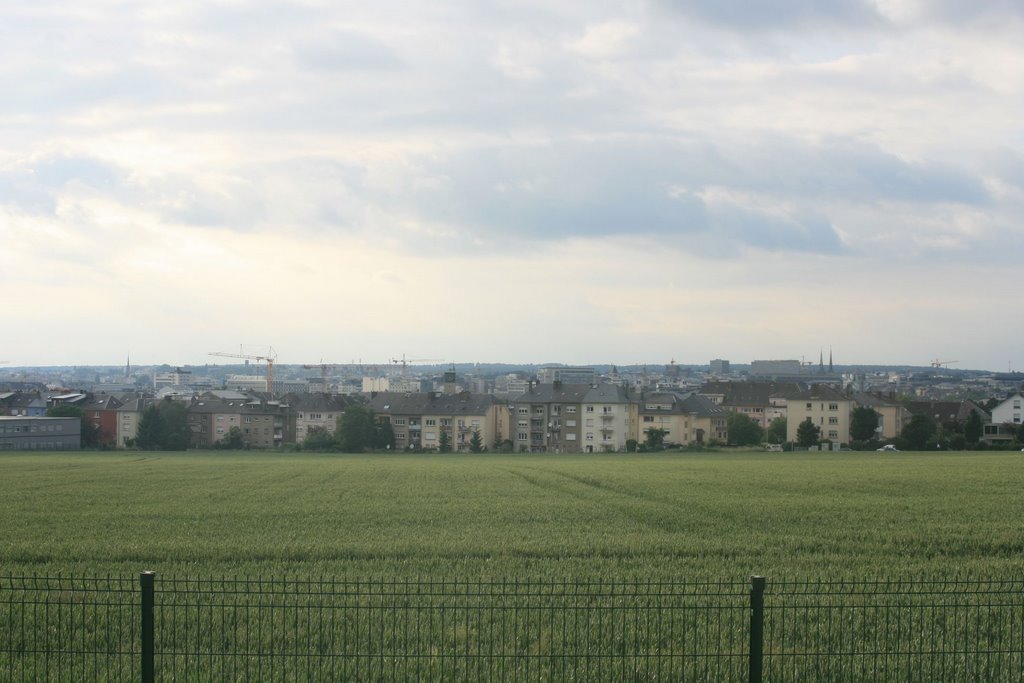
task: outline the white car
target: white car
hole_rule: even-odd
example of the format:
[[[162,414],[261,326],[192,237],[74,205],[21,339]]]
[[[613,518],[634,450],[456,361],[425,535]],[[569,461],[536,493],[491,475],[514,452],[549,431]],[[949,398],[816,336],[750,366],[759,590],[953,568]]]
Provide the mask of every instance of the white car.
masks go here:
[[[875,450],[881,452],[898,452],[898,449],[892,444],[887,444]]]

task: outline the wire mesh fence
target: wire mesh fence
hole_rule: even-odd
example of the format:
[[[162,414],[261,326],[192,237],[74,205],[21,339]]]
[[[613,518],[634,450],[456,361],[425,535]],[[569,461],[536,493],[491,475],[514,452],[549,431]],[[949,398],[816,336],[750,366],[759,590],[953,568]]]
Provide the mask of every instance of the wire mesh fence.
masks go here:
[[[156,671],[173,681],[199,670],[206,680],[533,681],[738,680],[746,669],[745,642],[747,586],[743,583],[686,583],[610,582],[375,580],[366,581],[202,580],[161,580],[156,600]]]
[[[7,681],[138,681],[140,677],[139,586],[137,579],[127,578],[0,577],[0,679]]]
[[[774,681],[1024,681],[1024,580],[803,582],[765,581],[758,576],[750,582],[592,582],[536,580],[482,581],[415,579],[340,580],[166,578],[147,575],[141,579],[0,577],[0,679],[12,681],[85,680],[324,681]]]
[[[776,681],[1024,681],[1024,578],[1015,580],[955,580],[941,581],[769,582],[765,595],[765,680]]]

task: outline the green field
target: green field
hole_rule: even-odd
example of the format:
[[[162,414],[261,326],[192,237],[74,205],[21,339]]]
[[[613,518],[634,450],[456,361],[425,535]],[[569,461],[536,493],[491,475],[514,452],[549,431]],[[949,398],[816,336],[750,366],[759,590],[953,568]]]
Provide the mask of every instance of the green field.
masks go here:
[[[182,453],[80,453],[0,454],[0,574],[133,574],[148,568],[166,576],[277,576],[623,578],[634,579],[743,578],[755,572],[775,578],[911,577],[960,575],[1017,576],[1024,565],[1024,457],[1019,453],[932,453],[576,455],[378,456],[198,452]]]

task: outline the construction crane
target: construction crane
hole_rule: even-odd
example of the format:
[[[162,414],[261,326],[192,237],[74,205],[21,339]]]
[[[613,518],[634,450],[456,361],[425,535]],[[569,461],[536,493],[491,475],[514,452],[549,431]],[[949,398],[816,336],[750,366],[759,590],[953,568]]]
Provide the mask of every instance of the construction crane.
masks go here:
[[[265,355],[259,354],[247,354],[242,352],[242,347],[240,346],[240,353],[218,352],[209,352],[208,355],[214,356],[234,358],[249,360],[262,361],[266,361],[266,390],[268,394],[273,392],[273,366],[276,359],[276,353],[272,347],[268,347],[268,351]]]
[[[324,393],[330,393],[328,385],[327,377],[329,370],[331,370],[342,366],[335,364],[331,364],[321,362],[317,364],[304,364],[301,366],[305,369],[320,369],[321,373],[321,382]]]
[[[406,358],[405,354],[403,354],[401,359],[391,359],[391,363],[401,365],[401,375],[404,377],[406,373],[406,368],[409,363],[427,363],[438,362],[436,363],[444,362],[444,359],[434,359],[412,358]]]
[[[953,360],[948,360],[944,361],[937,359],[931,362],[931,367],[936,368],[948,367],[950,364],[954,364],[959,361]]]

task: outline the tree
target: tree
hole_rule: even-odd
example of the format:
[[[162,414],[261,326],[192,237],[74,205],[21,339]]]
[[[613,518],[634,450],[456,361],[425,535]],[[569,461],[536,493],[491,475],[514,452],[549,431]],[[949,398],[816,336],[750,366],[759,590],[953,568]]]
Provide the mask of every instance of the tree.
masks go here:
[[[440,434],[438,447],[438,451],[442,453],[446,453],[451,451],[451,439],[447,430],[442,427]]]
[[[142,450],[161,450],[163,434],[162,415],[156,405],[151,405],[145,408],[140,418],[135,439],[135,446]]]
[[[474,430],[471,436],[469,446],[471,452],[476,453],[481,453],[484,449],[482,438],[479,430]]]
[[[183,403],[166,397],[157,405],[161,418],[161,431],[160,450],[180,451],[187,450],[190,444],[192,434],[188,422],[188,412]]]
[[[80,433],[81,447],[86,448],[91,448],[99,446],[103,441],[105,435],[103,431],[90,420],[84,413],[80,407],[72,405],[63,404],[49,407],[46,412],[46,417],[63,417],[78,418],[80,421]]]
[[[879,425],[879,416],[877,412],[871,408],[866,406],[859,406],[853,410],[851,418],[850,429],[850,435],[853,440],[862,442],[874,439]]]
[[[239,450],[245,447],[242,431],[237,425],[230,427],[226,436],[221,442],[222,448],[234,450]]]
[[[645,431],[645,446],[650,449],[658,449],[663,447],[664,443],[664,438],[667,433],[667,430],[660,428],[650,428]]]
[[[394,432],[393,427],[389,419],[384,419],[377,422],[375,426],[374,448],[390,450],[394,448]]]
[[[972,410],[966,421],[964,432],[965,439],[968,444],[977,444],[983,433],[983,425],[981,417],[977,411]]]
[[[356,453],[361,452],[370,447],[374,444],[376,429],[373,410],[364,405],[354,404],[347,407],[342,415],[337,418],[336,441],[343,452]]]
[[[783,417],[776,417],[770,422],[766,432],[766,439],[769,443],[778,444],[784,443],[787,439],[787,418]]]
[[[901,438],[905,441],[908,448],[912,450],[925,450],[928,446],[929,441],[936,431],[936,425],[933,419],[926,415],[922,414],[915,414],[908,423],[904,427],[901,432]]]
[[[814,424],[811,418],[809,417],[798,425],[796,436],[797,438],[797,444],[801,447],[807,448],[818,444],[820,437],[820,427]]]
[[[302,449],[312,451],[330,451],[337,448],[337,443],[333,435],[325,428],[321,426],[312,426],[308,431],[302,443]]]
[[[762,427],[747,415],[736,411],[731,411],[727,417],[727,423],[728,439],[730,444],[738,446],[752,445],[761,443],[764,435],[764,431]]]

